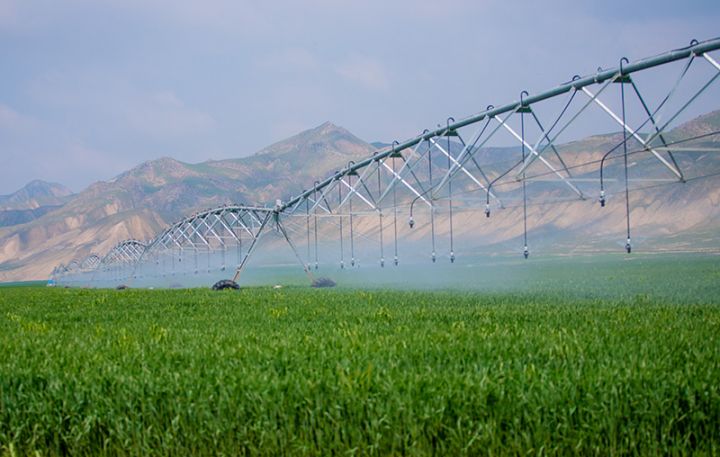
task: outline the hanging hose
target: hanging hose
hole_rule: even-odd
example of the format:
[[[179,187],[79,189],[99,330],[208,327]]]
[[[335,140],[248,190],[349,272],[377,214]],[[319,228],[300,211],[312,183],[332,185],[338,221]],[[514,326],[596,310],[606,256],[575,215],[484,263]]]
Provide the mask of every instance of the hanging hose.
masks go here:
[[[378,202],[377,206],[379,217],[379,228],[380,250],[380,264],[381,268],[384,268],[384,251],[383,228],[383,214]],[[380,166],[380,162],[378,158],[377,176],[378,190],[378,196],[382,195],[381,179]]]
[[[310,262],[311,254],[310,228],[309,202],[308,198],[307,200],[306,198],[306,221],[307,243],[307,260],[308,264]]]
[[[350,229],[350,236],[351,258],[351,266],[353,267],[355,266],[354,243],[353,215],[352,204],[352,200],[353,198],[351,194],[348,199],[349,209],[350,217],[349,215]],[[348,172],[348,184],[352,190],[352,180],[351,181],[352,174]],[[355,163],[351,160],[348,164],[348,168]],[[348,191],[350,192],[353,190]]]
[[[452,191],[452,179],[448,179],[449,210],[449,226],[450,248],[450,260],[453,264],[455,259],[454,248],[453,225],[453,214]],[[449,117],[446,122],[447,129],[446,129],[448,164],[448,175],[452,167],[451,156],[450,132],[449,127],[451,120],[454,124],[455,120],[453,117]]]
[[[525,171],[523,171],[522,178],[523,209],[523,225],[524,229],[523,236],[524,245],[523,250],[523,255],[526,260],[529,256],[527,237],[527,209],[526,188]],[[527,91],[522,91],[520,96],[521,106],[521,139],[522,161],[525,165],[526,159],[524,133],[524,116],[525,110],[523,104],[523,95],[529,95]]]
[[[238,230],[238,242],[236,246],[236,266],[240,264],[241,263],[242,247],[242,230]]]
[[[629,189],[628,184],[628,168],[627,135],[626,122],[625,101],[624,90],[625,82],[622,80],[623,76],[623,62],[630,63],[627,58],[623,57],[620,61],[621,95],[622,112],[623,132],[624,169],[625,194],[626,212],[626,220],[627,238],[625,248],[627,253],[631,253],[630,221]]]
[[[319,266],[318,257],[318,226],[317,207],[318,203],[317,198],[317,186],[319,182],[315,181],[314,185],[313,194],[313,199],[315,208],[314,209],[314,247],[315,261],[315,270],[318,270]]]
[[[410,205],[409,217],[408,224],[411,230],[414,227],[415,223],[413,216],[413,207],[416,201],[420,196],[413,199]],[[429,129],[423,129],[422,135],[429,133]],[[433,189],[429,188],[428,190],[424,191],[422,195],[426,194]],[[429,150],[429,138],[426,139],[428,146],[428,152]],[[393,149],[396,143],[399,143],[395,140],[393,143]],[[412,176],[415,176],[414,172]]]
[[[394,265],[398,267],[398,249],[397,212],[397,208],[396,187],[393,183],[393,207],[394,219],[393,223],[394,229]],[[392,168],[393,176],[396,176],[396,166],[395,157],[393,154],[392,159]]]
[[[339,221],[340,243],[340,268],[344,270],[344,265],[343,232],[343,216],[339,213]],[[338,207],[342,201],[342,186],[338,184]],[[335,173],[338,174],[338,172]],[[339,212],[339,206],[338,209]],[[338,178],[341,179],[343,178]]]
[[[431,256],[433,264],[436,262],[435,235],[434,210],[434,205],[432,195],[432,191],[429,196],[430,196],[430,203],[431,229],[432,251]],[[431,156],[432,148],[428,139],[427,148],[428,158],[429,180],[429,189],[433,189],[432,166],[432,154]]]
[[[694,54],[690,56],[671,89],[657,106],[655,110],[651,113],[648,112],[648,117],[640,126],[635,129],[636,132],[640,131],[648,122],[655,122],[655,117],[674,94],[687,73],[695,57]],[[605,207],[604,173],[603,175],[605,159],[614,151],[619,148],[620,144],[618,144],[604,155],[600,163],[600,186],[601,190],[600,195],[600,200],[601,207]],[[581,78],[577,75],[573,77],[573,81]],[[677,171],[679,168],[675,162]],[[656,131],[658,130],[656,126]]]
[[[490,193],[492,185],[505,174],[510,173],[508,171],[500,176],[496,178],[491,182],[489,182],[486,191],[486,202],[485,211],[486,218],[489,218],[491,213],[490,206]],[[486,108],[488,111],[495,107],[492,105],[488,105]],[[491,118],[488,116],[488,123],[485,127],[489,124]]]
[[[222,244],[222,248],[221,252],[222,262],[220,270],[223,271],[225,271],[226,265],[226,245],[224,241]]]

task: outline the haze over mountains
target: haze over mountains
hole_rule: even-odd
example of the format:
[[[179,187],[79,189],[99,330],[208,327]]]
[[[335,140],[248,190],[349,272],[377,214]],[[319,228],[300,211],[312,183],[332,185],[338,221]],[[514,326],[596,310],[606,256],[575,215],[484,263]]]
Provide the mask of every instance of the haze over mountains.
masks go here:
[[[344,129],[328,122],[265,148],[250,157],[190,164],[167,158],[145,162],[107,182],[97,182],[65,201],[45,199],[42,204],[65,203],[29,222],[0,229],[0,281],[46,278],[54,266],[91,253],[105,253],[118,242],[126,238],[150,239],[165,227],[196,210],[229,203],[273,202],[278,198],[296,193],[327,174],[344,166],[351,160],[366,157],[375,150],[371,146]],[[27,197],[25,207],[40,202],[39,195],[33,200]],[[68,195],[69,191],[54,187],[57,195]],[[20,202],[20,197],[6,196],[7,201]],[[12,195],[23,195],[28,192],[22,191]]]
[[[197,210],[230,203],[272,203],[277,198],[285,199],[347,164],[369,156],[377,149],[343,128],[329,122],[269,146],[249,157],[189,164],[168,158],[145,162],[107,182],[98,182],[75,195],[61,185],[34,181],[16,193],[0,197],[0,281],[46,279],[55,265],[94,253],[103,254],[119,241],[129,238],[149,240],[168,225]],[[720,191],[715,180],[704,180],[693,184],[669,186],[639,195],[633,212],[634,224],[642,228],[646,238],[663,237],[681,249],[686,240],[674,239],[679,234],[691,238],[697,234],[706,245],[716,243],[720,217]],[[549,208],[531,207],[529,215],[534,237],[550,244],[559,229],[578,240],[595,233],[599,236],[615,236],[623,226],[624,208],[616,205],[601,214],[588,212],[589,202],[561,202]],[[483,223],[483,243],[500,246],[517,237],[521,228],[517,223],[520,214],[518,208],[508,208],[502,217],[494,218],[492,227],[475,215],[458,214],[458,236],[472,236]],[[602,135],[562,145],[561,150],[574,151],[573,158],[578,163],[600,155],[617,141],[617,135]],[[687,135],[717,130],[720,126],[720,111],[715,111],[677,128],[675,133]],[[479,152],[487,158],[497,157],[502,151],[490,149]],[[587,248],[592,250],[594,242],[588,241]],[[412,235],[417,237],[423,234],[421,229]]]

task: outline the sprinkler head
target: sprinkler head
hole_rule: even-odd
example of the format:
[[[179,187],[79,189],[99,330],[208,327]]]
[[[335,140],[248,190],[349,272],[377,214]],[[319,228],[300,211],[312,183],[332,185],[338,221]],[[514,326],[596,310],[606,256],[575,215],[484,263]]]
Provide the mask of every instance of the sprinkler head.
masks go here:
[[[489,204],[487,204],[485,208],[485,214],[487,218],[489,218],[491,213]]]
[[[315,270],[318,270],[318,264],[316,261],[315,266]]]
[[[605,199],[605,193],[603,189],[600,194],[600,198],[599,200],[601,207],[605,207],[606,200]]]
[[[630,238],[628,238],[626,243],[625,248],[627,253],[630,254],[632,249],[631,246]]]
[[[380,263],[381,268],[384,268],[384,264],[385,264],[384,258],[381,258]]]
[[[414,227],[415,223],[414,219],[411,216],[408,222],[409,224],[410,229],[411,228],[412,229]]]
[[[455,260],[455,256],[453,251],[451,251],[450,254],[450,262],[453,263],[454,263]]]
[[[355,260],[353,257],[351,260],[351,266],[355,267],[353,266],[355,266]]]
[[[342,260],[340,263],[340,268],[343,269],[344,269],[344,263]]]
[[[529,251],[527,246],[524,247],[523,255],[526,260],[529,256]]]
[[[394,258],[394,265],[397,266],[398,266],[398,258],[396,255]]]
[[[435,263],[436,261],[436,253],[434,252],[432,252],[432,262]]]

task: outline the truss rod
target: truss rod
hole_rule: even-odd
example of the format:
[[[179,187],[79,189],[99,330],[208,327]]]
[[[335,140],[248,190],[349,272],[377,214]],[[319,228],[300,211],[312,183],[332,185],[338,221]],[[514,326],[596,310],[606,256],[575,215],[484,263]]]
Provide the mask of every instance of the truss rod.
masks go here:
[[[440,127],[401,143],[393,149],[389,148],[354,165],[350,168],[343,170],[343,173],[360,169],[366,166],[374,160],[386,158],[394,152],[403,150],[413,146],[420,142],[443,134],[447,130],[456,130],[475,123],[487,118],[500,115],[517,109],[519,102],[516,101],[496,108],[491,108],[472,116],[455,122],[445,127]],[[623,74],[627,75],[644,70],[686,58],[692,55],[702,55],[708,52],[720,49],[720,38],[716,38],[671,51],[652,57],[633,62],[623,66]],[[523,101],[527,106],[584,87],[602,83],[613,78],[618,74],[619,68],[612,68],[562,84],[552,89],[528,97]],[[280,207],[280,211],[290,208],[296,204],[298,199],[304,199],[313,192],[312,188],[291,199]],[[336,177],[330,177],[318,184],[318,188],[323,188],[332,182]],[[720,70],[720,64],[716,67]]]
[[[682,173],[678,170],[645,141],[636,131],[632,129],[606,105],[594,95],[591,91],[586,88],[582,88],[582,90],[588,97],[593,98],[595,103],[604,111],[629,134],[645,147],[667,168],[681,180],[683,180]],[[662,132],[660,129],[658,135]]]
[[[574,191],[581,199],[585,198],[583,193],[575,186],[570,182],[556,169],[530,145],[514,130],[508,125],[500,119],[496,118],[497,121],[502,123],[504,128],[510,132],[514,137],[520,141],[523,146],[527,148],[534,156],[544,164]],[[525,162],[525,159],[522,161]]]

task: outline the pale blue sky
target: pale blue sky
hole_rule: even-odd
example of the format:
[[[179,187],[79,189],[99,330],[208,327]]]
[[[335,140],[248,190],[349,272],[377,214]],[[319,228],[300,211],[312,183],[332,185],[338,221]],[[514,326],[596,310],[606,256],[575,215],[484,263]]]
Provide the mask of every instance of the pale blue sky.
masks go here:
[[[465,117],[487,106],[512,101],[523,88],[535,93],[569,79],[574,74],[593,73],[598,66],[614,67],[621,55],[636,59],[720,35],[720,1],[482,1],[452,0],[441,2],[397,0],[270,2],[231,0],[0,0],[0,194],[10,193],[34,178],[60,182],[77,191],[96,180],[106,180],[145,160],[167,156],[190,162],[245,156],[273,142],[328,120],[343,126],[367,141],[403,139],[445,120],[446,116]]]

